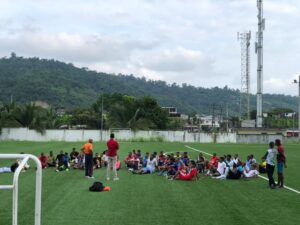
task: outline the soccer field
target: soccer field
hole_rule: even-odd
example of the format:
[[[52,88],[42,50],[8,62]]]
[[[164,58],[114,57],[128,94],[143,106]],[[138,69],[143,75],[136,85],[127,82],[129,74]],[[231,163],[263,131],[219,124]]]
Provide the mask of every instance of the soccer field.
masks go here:
[[[82,170],[71,170],[67,172],[55,172],[52,168],[43,170],[42,209],[42,225],[112,225],[116,224],[133,225],[161,225],[165,224],[180,225],[201,224],[205,225],[254,224],[276,224],[295,225],[300,224],[300,194],[286,189],[269,189],[266,179],[258,178],[248,180],[217,180],[201,175],[200,181],[172,181],[156,175],[133,175],[123,167],[119,172],[120,181],[104,181],[106,171],[103,168],[95,171],[95,180],[86,179]],[[258,162],[267,149],[267,145],[241,144],[196,144],[174,143],[147,143],[130,142],[121,144],[119,153],[121,161],[131,149],[141,149],[143,153],[163,150],[167,152],[188,151],[192,159],[197,157],[199,150],[209,153],[215,152],[219,155],[238,153],[244,162],[247,154],[253,153]],[[42,151],[48,154],[51,149],[57,154],[61,150],[70,152],[72,147],[80,148],[83,143],[51,142],[0,142],[0,153],[17,153],[24,152],[39,155]],[[34,186],[35,171],[32,169],[20,175],[19,214],[19,225],[32,225],[34,213]],[[299,171],[300,153],[300,144],[285,145],[288,167],[285,171],[285,184],[296,190],[300,191],[300,175]],[[0,191],[0,225],[11,225],[12,197],[12,191]],[[111,187],[111,192],[93,193],[89,192],[88,188],[97,179]],[[0,174],[0,184],[8,184],[12,183],[13,174]],[[99,152],[106,150],[105,143],[94,143],[95,152]],[[11,160],[0,160],[0,166],[7,166],[11,165]]]

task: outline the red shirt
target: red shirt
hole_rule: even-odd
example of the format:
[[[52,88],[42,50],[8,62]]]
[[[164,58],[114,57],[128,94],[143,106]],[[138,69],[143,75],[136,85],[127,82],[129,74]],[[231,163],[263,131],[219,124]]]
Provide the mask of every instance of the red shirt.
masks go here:
[[[128,156],[125,158],[125,162],[132,161],[134,161],[134,157],[132,156]]]
[[[119,149],[119,145],[118,142],[113,139],[110,139],[107,143],[107,147],[108,149],[106,155],[110,157],[114,157],[117,156],[117,150]]]
[[[46,156],[40,156],[39,159],[41,163],[42,164],[43,164],[47,163],[48,157]]]
[[[277,161],[280,162],[285,162],[285,153],[284,149],[282,145],[280,145],[279,147],[278,145],[277,152],[278,150]]]
[[[198,173],[196,168],[192,168],[190,172],[187,174],[180,173],[179,175],[179,179],[184,180],[191,180],[194,176],[198,175],[196,174]]]

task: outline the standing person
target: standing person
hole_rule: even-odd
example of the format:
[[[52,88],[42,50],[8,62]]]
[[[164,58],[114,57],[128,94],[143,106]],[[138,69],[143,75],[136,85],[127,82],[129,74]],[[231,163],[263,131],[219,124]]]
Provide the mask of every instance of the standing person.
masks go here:
[[[94,178],[93,175],[93,139],[89,139],[87,143],[82,146],[81,150],[84,152],[85,156],[85,176],[88,178]]]
[[[278,181],[277,185],[281,188],[285,187],[284,186],[284,182],[283,167],[287,168],[286,163],[286,161],[285,152],[282,144],[281,143],[280,139],[276,139],[275,142],[276,147],[277,145],[277,167],[278,177]]]
[[[114,139],[114,135],[113,132],[110,136],[110,140],[107,141],[107,149],[108,147],[106,154],[108,160],[107,171],[107,180],[110,180],[110,171],[113,170],[114,176],[114,180],[119,180],[119,179],[117,175],[116,164],[117,156],[117,152],[119,149],[119,145],[117,141],[115,140]]]
[[[276,151],[274,148],[274,142],[270,142],[269,144],[269,148],[266,153],[264,157],[262,158],[266,160],[266,171],[268,176],[269,182],[269,187],[273,189],[275,188],[275,182],[273,176],[274,171],[275,167],[275,163]]]

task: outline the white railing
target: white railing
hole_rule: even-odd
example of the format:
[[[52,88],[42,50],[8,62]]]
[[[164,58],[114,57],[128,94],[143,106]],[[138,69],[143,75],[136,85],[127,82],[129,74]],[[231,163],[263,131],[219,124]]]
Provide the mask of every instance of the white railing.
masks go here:
[[[22,159],[22,160],[17,168],[14,173],[13,184],[11,185],[0,185],[0,190],[13,190],[13,212],[12,214],[13,218],[12,223],[13,225],[17,225],[18,223],[18,185],[19,177],[20,173],[26,164],[29,159],[32,159],[36,164],[37,169],[36,170],[36,183],[35,204],[35,221],[34,225],[40,225],[41,223],[41,199],[42,177],[42,168],[41,164],[39,160],[36,156],[28,154],[0,154],[0,159]]]

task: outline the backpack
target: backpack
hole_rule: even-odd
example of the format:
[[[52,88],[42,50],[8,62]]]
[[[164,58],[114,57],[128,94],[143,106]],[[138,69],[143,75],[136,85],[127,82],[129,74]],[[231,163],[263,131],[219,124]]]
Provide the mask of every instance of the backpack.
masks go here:
[[[89,186],[89,191],[94,192],[102,192],[104,188],[103,184],[100,182],[94,182],[92,186],[90,188]]]

